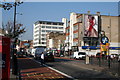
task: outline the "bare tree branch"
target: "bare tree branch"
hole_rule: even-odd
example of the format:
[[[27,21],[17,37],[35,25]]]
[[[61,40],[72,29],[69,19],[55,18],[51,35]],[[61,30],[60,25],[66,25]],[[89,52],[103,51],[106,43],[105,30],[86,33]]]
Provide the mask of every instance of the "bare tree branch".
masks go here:
[[[8,32],[4,35],[11,38],[18,38],[19,36],[20,35],[26,32],[25,29],[26,28],[22,26],[24,25],[20,23],[16,23],[15,28],[15,33],[14,30],[14,22],[10,21],[9,20],[5,26],[3,25],[4,26],[4,30]]]

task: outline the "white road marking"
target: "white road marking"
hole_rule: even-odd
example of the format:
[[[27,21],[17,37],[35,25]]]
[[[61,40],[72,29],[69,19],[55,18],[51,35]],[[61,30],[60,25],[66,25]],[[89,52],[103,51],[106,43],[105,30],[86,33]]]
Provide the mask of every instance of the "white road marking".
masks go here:
[[[62,72],[51,67],[44,64],[44,66],[45,66],[61,74],[69,78],[74,79],[73,77],[66,74]]]
[[[69,78],[74,79],[73,77],[66,74],[60,71],[49,66],[45,64],[42,64],[45,66],[61,74]],[[41,64],[41,63],[33,59],[32,60],[34,61],[40,64]]]

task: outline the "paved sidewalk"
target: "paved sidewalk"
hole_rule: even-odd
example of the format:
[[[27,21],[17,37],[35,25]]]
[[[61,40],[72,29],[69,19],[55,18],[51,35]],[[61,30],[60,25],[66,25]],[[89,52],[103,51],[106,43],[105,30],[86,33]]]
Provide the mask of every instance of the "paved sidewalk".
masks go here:
[[[63,79],[68,78],[64,76],[59,73],[56,72],[46,67],[41,67],[39,68],[34,69],[22,70],[21,72],[21,76],[22,80],[27,80],[32,78],[33,79],[37,79],[35,80],[39,79],[42,80],[55,79]]]
[[[17,78],[17,76],[12,74],[12,71],[10,71],[10,80],[16,80]]]
[[[33,60],[29,58],[22,58],[20,59],[19,57],[18,62],[20,72],[21,76],[20,74],[22,80],[67,80],[65,79],[69,80],[71,79],[67,77],[49,68],[43,65],[41,65]]]

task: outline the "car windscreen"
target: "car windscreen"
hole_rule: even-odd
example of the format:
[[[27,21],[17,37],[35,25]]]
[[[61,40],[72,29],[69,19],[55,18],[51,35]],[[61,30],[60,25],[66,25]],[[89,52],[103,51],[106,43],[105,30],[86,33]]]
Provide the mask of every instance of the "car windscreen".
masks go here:
[[[78,55],[85,55],[85,53],[83,52],[79,52]]]

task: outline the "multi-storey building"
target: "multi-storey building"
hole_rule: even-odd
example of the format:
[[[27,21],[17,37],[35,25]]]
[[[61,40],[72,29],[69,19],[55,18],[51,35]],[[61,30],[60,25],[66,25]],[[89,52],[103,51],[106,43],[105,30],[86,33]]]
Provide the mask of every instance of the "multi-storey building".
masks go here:
[[[69,49],[71,49],[75,47],[78,47],[80,51],[82,45],[83,46],[96,46],[100,44],[100,39],[101,31],[104,31],[109,40],[111,48],[112,47],[119,47],[120,43],[120,39],[119,36],[120,38],[119,31],[120,31],[119,24],[119,16],[102,15],[101,16],[99,12],[95,13],[97,14],[90,14],[90,12],[89,12],[86,14],[71,13],[70,16],[70,20],[68,24],[68,27],[66,27],[66,43],[69,42],[68,47],[69,45]]]
[[[59,50],[63,48],[64,47],[64,43],[65,39],[66,38],[65,33],[59,32],[50,32],[52,33],[48,33],[47,36],[47,48],[50,49],[54,49]]]
[[[63,17],[62,22],[58,22],[44,21],[38,21],[33,24],[34,28],[33,26],[33,47],[45,47],[46,49],[46,34],[50,32],[64,32],[65,34],[65,29],[67,24],[67,20],[68,19],[64,18]]]

